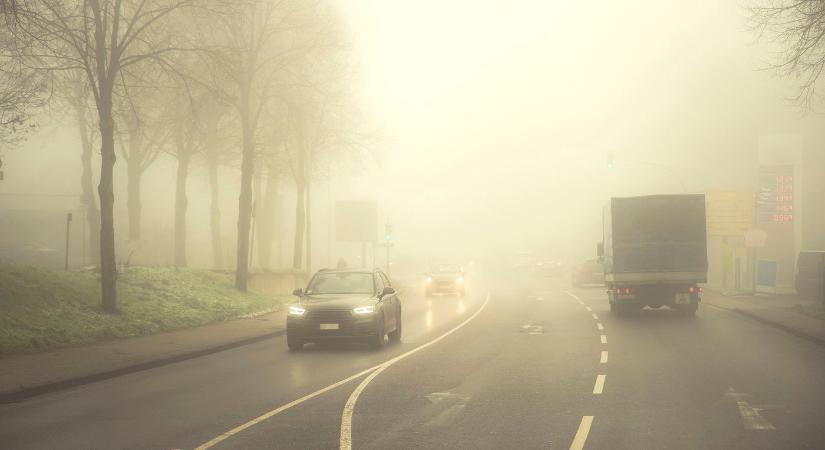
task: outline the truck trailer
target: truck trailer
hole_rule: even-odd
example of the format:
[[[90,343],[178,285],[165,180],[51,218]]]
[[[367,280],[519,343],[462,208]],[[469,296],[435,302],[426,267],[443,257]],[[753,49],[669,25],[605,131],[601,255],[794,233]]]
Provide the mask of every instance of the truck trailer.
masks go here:
[[[692,316],[696,314],[701,298],[702,288],[698,285],[707,281],[707,252],[705,202],[704,195],[655,195],[642,197],[612,198],[603,211],[603,241],[599,246],[598,251],[603,263],[608,298],[612,312],[620,314],[645,307],[659,308],[666,306]]]

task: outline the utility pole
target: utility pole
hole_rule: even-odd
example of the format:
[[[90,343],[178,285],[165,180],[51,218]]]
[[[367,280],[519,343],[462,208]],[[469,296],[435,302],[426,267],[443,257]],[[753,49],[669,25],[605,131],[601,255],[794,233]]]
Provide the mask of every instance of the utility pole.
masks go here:
[[[65,251],[65,255],[64,270],[68,272],[69,266],[69,254],[70,232],[70,226],[72,219],[72,213],[67,213],[66,222],[66,228]]]
[[[385,227],[385,235],[384,237],[386,249],[386,271],[388,277],[391,273],[391,257],[392,237],[392,226],[388,217]]]

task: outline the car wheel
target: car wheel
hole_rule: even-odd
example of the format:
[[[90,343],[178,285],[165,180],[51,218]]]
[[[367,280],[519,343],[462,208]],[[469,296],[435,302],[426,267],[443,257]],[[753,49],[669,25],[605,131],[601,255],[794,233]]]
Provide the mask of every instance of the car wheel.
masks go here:
[[[303,350],[304,342],[298,338],[287,335],[287,344],[290,351],[299,351]]]
[[[388,338],[391,343],[396,343],[400,342],[402,334],[402,321],[400,313],[399,314],[396,321],[397,325],[396,329],[388,334]]]
[[[383,317],[379,322],[378,327],[377,325],[376,335],[369,338],[369,345],[374,349],[380,349],[384,344],[385,330]]]

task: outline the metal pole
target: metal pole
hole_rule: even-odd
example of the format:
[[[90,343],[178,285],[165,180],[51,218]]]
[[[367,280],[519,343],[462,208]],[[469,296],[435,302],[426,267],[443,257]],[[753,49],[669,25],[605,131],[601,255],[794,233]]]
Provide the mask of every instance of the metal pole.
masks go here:
[[[386,246],[386,271],[388,278],[391,274],[391,262],[390,255],[391,243],[387,241]]]
[[[64,270],[68,272],[69,266],[69,254],[70,232],[70,224],[72,220],[72,213],[67,213],[66,222],[66,228],[65,251],[65,255]]]

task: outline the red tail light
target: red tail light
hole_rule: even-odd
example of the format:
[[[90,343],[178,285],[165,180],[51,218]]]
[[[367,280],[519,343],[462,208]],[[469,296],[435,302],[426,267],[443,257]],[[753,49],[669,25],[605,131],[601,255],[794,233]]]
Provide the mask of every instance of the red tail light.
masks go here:
[[[689,286],[689,293],[692,293],[690,294],[694,293],[695,289],[692,285],[690,288]]]
[[[703,291],[703,288],[701,287],[698,288],[700,295]]]
[[[621,289],[619,288],[616,289],[616,294],[621,294]]]
[[[629,294],[631,293],[631,289],[629,288],[625,288],[625,294]]]

